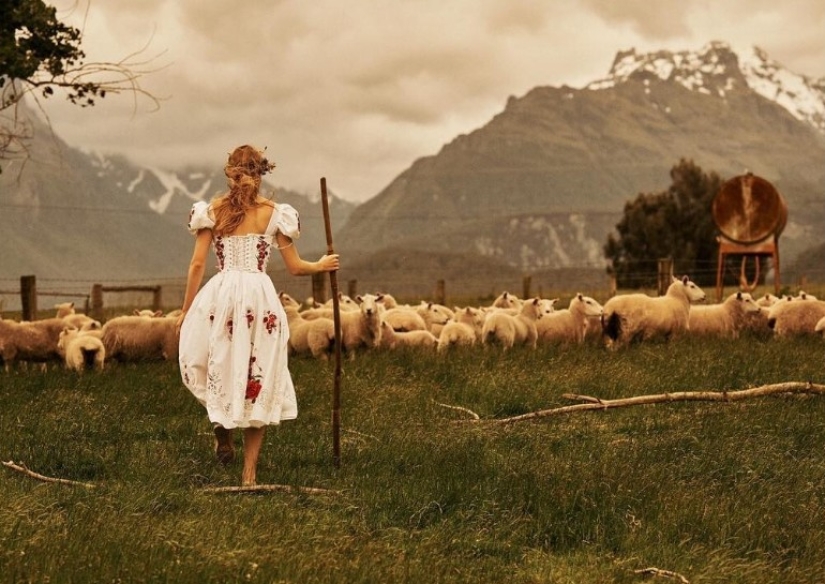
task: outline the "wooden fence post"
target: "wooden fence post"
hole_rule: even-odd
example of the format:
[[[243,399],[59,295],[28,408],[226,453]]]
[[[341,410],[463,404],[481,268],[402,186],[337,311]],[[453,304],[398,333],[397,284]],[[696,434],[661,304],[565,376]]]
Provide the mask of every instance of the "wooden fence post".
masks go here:
[[[97,283],[92,285],[91,296],[91,304],[90,313],[91,317],[99,321],[103,320],[103,288],[102,284]]]
[[[162,309],[162,286],[158,285],[153,291],[153,310],[157,311]]]
[[[352,279],[348,281],[348,296],[351,298],[355,298],[357,295],[357,281],[356,279]]]
[[[531,289],[532,277],[529,275],[524,275],[522,283],[523,293],[522,298],[525,299],[531,298],[532,294],[531,293]]]
[[[436,286],[434,302],[438,304],[446,304],[446,289],[445,280],[439,279],[436,284]]]
[[[319,304],[317,305],[323,304],[327,301],[326,292],[326,281],[325,277],[326,273],[317,273],[312,275],[312,295],[314,303]]]
[[[37,319],[37,303],[36,278],[33,274],[20,277],[20,288],[22,311],[22,320],[31,321]]]
[[[672,281],[673,271],[673,258],[663,258],[658,260],[658,292],[659,296],[665,295]]]

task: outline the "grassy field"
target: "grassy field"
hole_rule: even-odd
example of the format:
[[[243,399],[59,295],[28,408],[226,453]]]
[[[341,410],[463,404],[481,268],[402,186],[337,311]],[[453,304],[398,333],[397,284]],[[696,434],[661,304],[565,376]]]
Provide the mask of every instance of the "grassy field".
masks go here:
[[[291,364],[299,398],[300,418],[268,431],[258,474],[259,482],[328,489],[335,493],[214,494],[203,488],[240,484],[240,463],[223,468],[214,461],[209,423],[197,403],[181,385],[175,363],[112,365],[103,373],[78,376],[58,368],[0,371],[0,460],[18,462],[43,475],[95,484],[94,488],[46,483],[0,466],[0,582],[88,582],[501,583],[680,582],[805,583],[825,581],[825,396],[783,395],[730,403],[678,402],[570,414],[501,426],[492,419],[569,404],[564,392],[611,398],[690,390],[732,390],[785,381],[824,381],[822,339],[800,340],[683,341],[639,346],[612,354],[597,346],[501,351],[468,350],[440,357],[416,352],[375,353],[344,364],[342,383],[342,459],[340,469],[332,465],[331,407],[332,365],[296,358]],[[637,572],[650,567],[675,572],[670,579]],[[471,409],[483,419],[473,423],[467,413],[441,404]]]

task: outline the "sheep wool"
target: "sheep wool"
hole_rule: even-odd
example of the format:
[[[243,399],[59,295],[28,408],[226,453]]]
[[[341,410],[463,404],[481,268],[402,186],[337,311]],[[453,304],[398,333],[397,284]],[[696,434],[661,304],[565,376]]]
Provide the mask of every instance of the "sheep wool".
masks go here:
[[[689,326],[689,312],[692,303],[704,301],[705,293],[686,276],[681,279],[674,278],[665,295],[658,297],[652,297],[639,293],[619,295],[612,297],[605,303],[602,318],[603,333],[608,338],[608,346],[614,349],[638,341],[647,341],[658,337],[667,340],[685,332]]]

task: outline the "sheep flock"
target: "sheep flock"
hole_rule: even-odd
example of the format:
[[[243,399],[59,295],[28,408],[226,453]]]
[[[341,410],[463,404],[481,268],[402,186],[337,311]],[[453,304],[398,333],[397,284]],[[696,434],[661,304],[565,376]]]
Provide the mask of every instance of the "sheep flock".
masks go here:
[[[451,307],[424,300],[416,304],[401,304],[389,293],[362,294],[352,298],[339,293],[341,353],[351,360],[365,352],[411,349],[440,355],[472,347],[489,350],[507,351],[519,346],[533,349],[542,345],[575,345],[595,342],[611,350],[656,339],[664,341],[680,336],[737,338],[744,333],[782,337],[825,334],[825,302],[803,292],[781,298],[768,294],[757,299],[745,292],[735,292],[719,303],[707,303],[705,293],[687,277],[674,278],[665,295],[658,297],[637,293],[617,294],[603,304],[578,292],[564,309],[556,306],[560,299],[519,298],[505,290],[489,305]],[[102,370],[107,363],[158,360],[178,360],[177,310],[164,315],[161,311],[141,310],[111,318],[103,323],[76,312],[72,303],[56,304],[56,316],[31,322],[0,318],[0,360],[7,371],[18,362],[60,362],[68,369],[80,372]],[[336,347],[332,300],[320,305],[310,299],[301,303],[283,291],[280,295],[289,329],[289,354],[295,358],[329,359]]]

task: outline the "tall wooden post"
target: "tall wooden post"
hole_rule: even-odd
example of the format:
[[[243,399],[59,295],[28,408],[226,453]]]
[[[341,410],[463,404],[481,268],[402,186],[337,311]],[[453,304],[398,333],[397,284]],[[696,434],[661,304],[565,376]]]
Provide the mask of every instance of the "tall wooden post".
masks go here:
[[[20,288],[22,311],[22,320],[31,321],[36,320],[38,311],[37,304],[36,279],[35,275],[29,275],[20,277]]]

